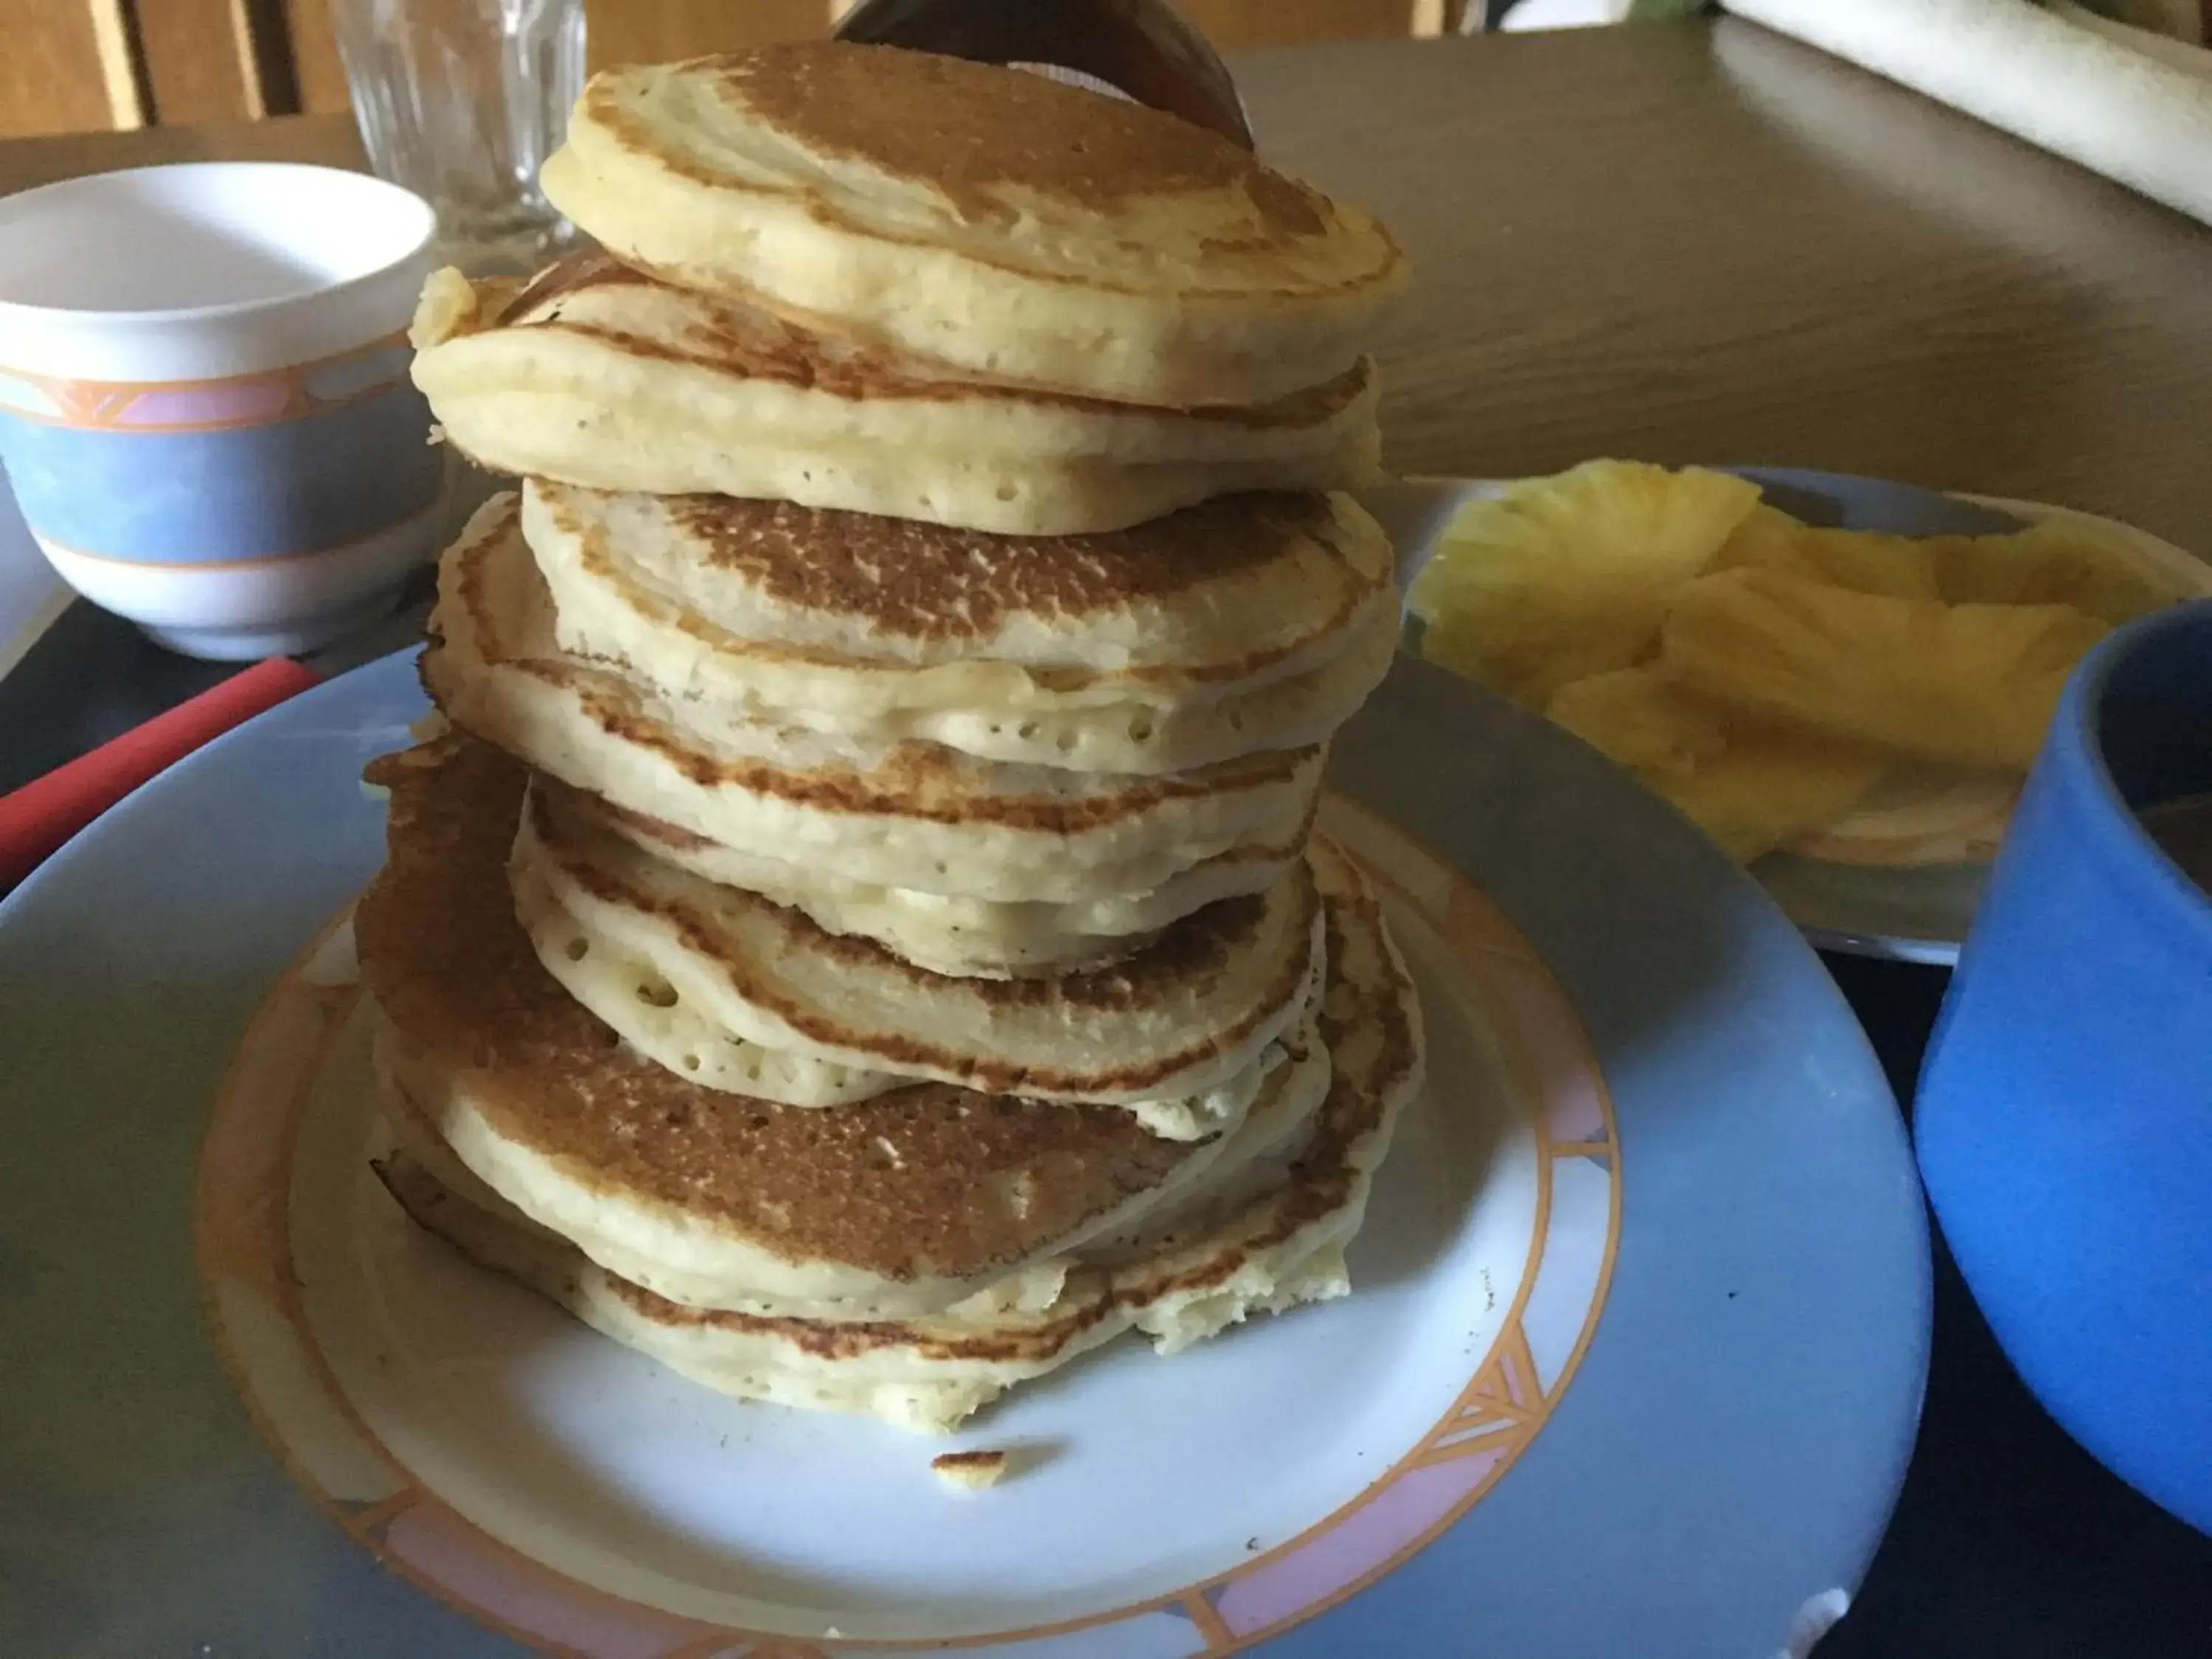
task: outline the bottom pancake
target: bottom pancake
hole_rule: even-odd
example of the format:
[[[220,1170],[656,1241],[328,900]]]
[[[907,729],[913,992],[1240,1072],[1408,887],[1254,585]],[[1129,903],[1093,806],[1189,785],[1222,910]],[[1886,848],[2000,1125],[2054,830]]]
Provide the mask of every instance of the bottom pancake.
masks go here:
[[[909,1319],[835,1322],[702,1310],[672,1301],[610,1272],[458,1169],[404,1097],[386,1097],[398,1152],[378,1165],[387,1188],[416,1221],[481,1264],[513,1276],[602,1333],[720,1392],[787,1405],[863,1413],[915,1430],[945,1431],[1000,1395],[1133,1328],[1169,1354],[1259,1312],[1341,1296],[1350,1288],[1342,1252],[1363,1221],[1373,1174],[1386,1152],[1398,1111],[1421,1077],[1419,1005],[1373,899],[1348,861],[1325,843],[1314,859],[1328,918],[1329,975],[1318,1024],[1334,1064],[1328,1096],[1279,1179],[1255,1190],[1246,1182],[1118,1239],[1101,1239],[951,1310]]]

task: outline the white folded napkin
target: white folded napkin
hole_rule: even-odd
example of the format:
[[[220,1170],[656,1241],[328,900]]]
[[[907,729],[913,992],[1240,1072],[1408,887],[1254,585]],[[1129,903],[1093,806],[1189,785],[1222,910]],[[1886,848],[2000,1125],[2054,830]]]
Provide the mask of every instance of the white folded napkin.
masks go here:
[[[1722,0],[1729,11],[1821,48],[2099,173],[2208,224],[2212,224],[2212,52],[2089,15],[2075,6],[2049,11],[2023,0]]]

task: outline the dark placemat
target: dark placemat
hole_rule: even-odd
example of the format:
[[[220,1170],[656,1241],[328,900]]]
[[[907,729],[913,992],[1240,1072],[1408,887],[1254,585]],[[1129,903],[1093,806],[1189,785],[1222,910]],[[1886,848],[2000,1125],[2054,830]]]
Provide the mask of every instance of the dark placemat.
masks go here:
[[[70,605],[0,683],[0,794],[4,794],[227,678],[246,665],[197,661],[159,647],[132,625],[82,600]]]
[[[2008,1363],[1942,1242],[1936,1232],[1934,1343],[1928,1392],[1913,1461],[1894,1516],[1851,1613],[1819,1649],[1820,1659],[2205,1659],[2212,1654],[2212,1541],[2144,1499],[2082,1452],[2039,1407]],[[1948,975],[1941,969],[1831,955],[1823,957],[1866,1029],[1908,1116],[1920,1063]]]

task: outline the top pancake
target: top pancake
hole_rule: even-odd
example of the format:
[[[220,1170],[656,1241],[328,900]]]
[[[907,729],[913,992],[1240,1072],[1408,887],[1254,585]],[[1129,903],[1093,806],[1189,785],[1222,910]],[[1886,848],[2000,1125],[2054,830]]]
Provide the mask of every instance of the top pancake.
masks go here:
[[[1256,403],[1328,380],[1355,363],[1376,312],[1404,281],[1402,256],[1373,220],[1272,170],[1231,143],[1177,118],[1023,72],[887,47],[811,40],[594,76],[574,111],[566,144],[544,164],[540,182],[555,205],[621,258],[684,286],[747,299],[980,374],[1162,406]]]

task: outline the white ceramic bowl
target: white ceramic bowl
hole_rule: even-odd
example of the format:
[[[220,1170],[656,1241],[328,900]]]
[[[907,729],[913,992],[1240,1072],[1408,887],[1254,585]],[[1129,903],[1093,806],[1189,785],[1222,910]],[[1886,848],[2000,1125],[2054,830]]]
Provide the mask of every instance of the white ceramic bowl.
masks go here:
[[[92,601],[137,623],[162,643],[198,656],[247,658],[313,647],[389,607],[410,572],[435,553],[445,465],[428,443],[429,410],[409,380],[405,325],[431,262],[434,211],[415,194],[362,173],[280,163],[202,163],[92,175],[0,200],[0,456],[33,536],[62,576]]]

